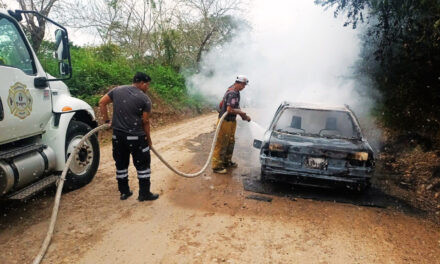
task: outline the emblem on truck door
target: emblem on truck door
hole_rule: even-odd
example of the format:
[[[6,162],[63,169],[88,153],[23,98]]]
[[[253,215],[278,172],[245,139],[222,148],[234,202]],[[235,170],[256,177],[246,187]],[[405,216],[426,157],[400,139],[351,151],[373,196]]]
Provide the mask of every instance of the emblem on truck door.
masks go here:
[[[16,116],[21,119],[24,119],[31,114],[32,110],[32,106],[33,102],[32,97],[29,91],[24,84],[18,82],[9,88],[8,104],[12,115]]]

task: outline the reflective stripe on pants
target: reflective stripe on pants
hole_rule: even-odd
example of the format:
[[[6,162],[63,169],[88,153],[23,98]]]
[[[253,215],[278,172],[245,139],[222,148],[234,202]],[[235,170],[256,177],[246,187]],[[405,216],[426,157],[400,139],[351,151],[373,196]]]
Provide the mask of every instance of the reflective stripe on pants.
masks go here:
[[[113,157],[115,161],[116,165],[116,177],[119,179],[128,178],[128,170],[130,155],[131,154],[133,159],[133,163],[136,169],[138,174],[138,178],[149,178],[151,174],[150,164],[151,162],[150,150],[147,142],[143,136],[132,136],[120,133],[120,134],[113,135],[112,139],[113,153]]]

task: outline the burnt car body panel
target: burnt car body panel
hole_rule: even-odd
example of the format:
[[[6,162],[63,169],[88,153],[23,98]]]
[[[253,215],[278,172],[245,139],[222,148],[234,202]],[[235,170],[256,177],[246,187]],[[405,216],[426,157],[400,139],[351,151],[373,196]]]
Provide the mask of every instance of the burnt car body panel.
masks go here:
[[[357,119],[348,106],[340,107],[332,107],[298,104],[283,102],[277,110],[269,128],[266,132],[263,142],[255,141],[254,146],[261,149],[260,157],[262,180],[270,179],[280,181],[286,181],[303,184],[324,185],[336,185],[340,184],[346,187],[358,189],[368,187],[370,183],[370,178],[374,169],[374,153],[370,145],[363,137]],[[338,124],[333,117],[338,115],[344,119],[342,123],[348,128],[345,136],[338,136],[322,133],[323,129],[317,134],[307,134],[305,129],[301,128],[301,117],[293,116],[291,125],[297,128],[277,129],[277,125],[281,116],[287,108],[293,111],[300,109],[300,113],[306,115],[311,111],[320,111],[320,115],[333,123]],[[315,122],[313,118],[305,121],[309,123]],[[307,124],[304,126],[312,126],[316,124]],[[327,126],[328,122],[322,127]]]

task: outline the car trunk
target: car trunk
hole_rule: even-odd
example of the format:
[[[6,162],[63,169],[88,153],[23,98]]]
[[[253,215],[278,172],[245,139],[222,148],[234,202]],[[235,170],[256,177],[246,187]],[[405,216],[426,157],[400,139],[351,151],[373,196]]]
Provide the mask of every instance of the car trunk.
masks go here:
[[[275,132],[272,136],[270,142],[280,144],[284,146],[284,151],[275,151],[269,150],[268,154],[272,157],[278,157],[279,165],[287,170],[300,170],[304,172],[328,175],[342,175],[352,173],[359,174],[355,172],[360,168],[363,172],[369,164],[365,161],[358,161],[353,158],[354,154],[361,151],[368,152],[364,142],[360,140],[355,140],[317,137],[309,137]]]

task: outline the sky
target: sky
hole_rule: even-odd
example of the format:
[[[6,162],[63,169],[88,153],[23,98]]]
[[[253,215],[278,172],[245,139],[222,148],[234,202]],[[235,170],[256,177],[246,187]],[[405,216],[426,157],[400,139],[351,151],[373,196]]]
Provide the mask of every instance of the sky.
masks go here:
[[[358,60],[361,46],[358,36],[360,32],[348,27],[343,27],[343,15],[339,18],[334,18],[332,9],[325,11],[322,7],[314,5],[313,0],[253,0],[247,17],[253,29],[248,32],[244,30],[230,43],[219,49],[212,50],[203,57],[201,72],[188,80],[189,86],[193,87],[194,91],[199,91],[208,96],[215,103],[221,99],[226,89],[234,82],[237,75],[242,74],[247,75],[250,81],[248,86],[243,90],[241,98],[244,104],[257,105],[268,108],[269,115],[273,115],[276,108],[282,101],[317,103],[335,105],[348,104],[352,107],[362,112],[366,112],[371,105],[367,98],[362,98],[353,89],[360,84],[355,82],[351,77],[354,63]]]
[[[92,33],[90,31],[82,29],[77,29],[69,27],[65,27],[68,31],[69,37],[69,41],[71,41],[76,45],[80,46],[89,45],[95,45],[100,43],[100,38],[98,34]],[[20,9],[18,2],[15,0],[2,0],[7,6],[8,11],[9,10],[13,10]],[[45,38],[48,39],[52,39],[52,35],[48,35],[54,33],[54,28],[52,28],[50,23],[48,23],[47,26],[46,34]],[[49,13],[49,17],[52,18],[50,15]],[[54,20],[57,22],[59,21]]]

